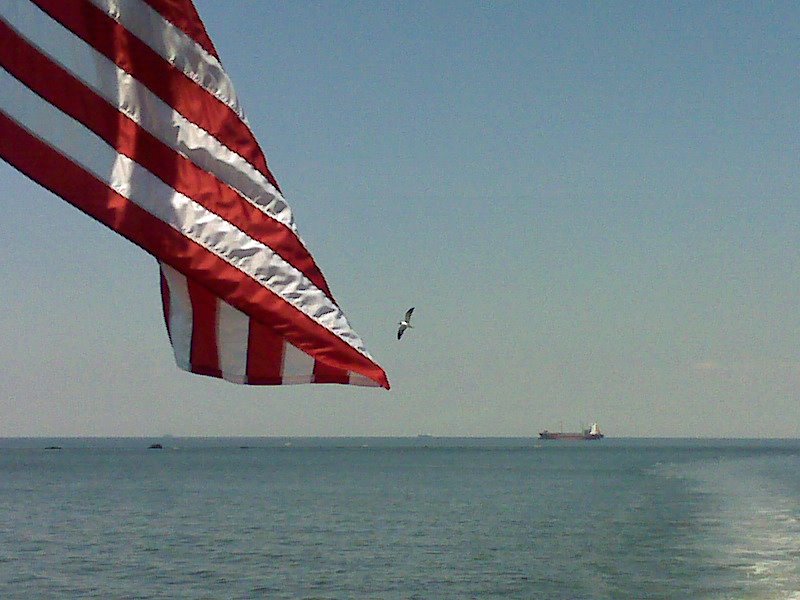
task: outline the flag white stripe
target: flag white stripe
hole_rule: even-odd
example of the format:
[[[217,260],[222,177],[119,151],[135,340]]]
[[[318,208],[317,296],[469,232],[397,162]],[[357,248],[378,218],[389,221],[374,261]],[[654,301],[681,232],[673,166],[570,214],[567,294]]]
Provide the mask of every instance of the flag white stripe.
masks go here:
[[[284,358],[282,376],[282,382],[285,384],[298,384],[309,383],[313,380],[314,359],[310,356],[287,342],[285,342],[284,351]]]
[[[163,58],[199,85],[235,111],[245,123],[246,120],[231,82],[217,58],[209,53],[181,30],[166,20],[156,11],[146,3],[139,0],[88,0],[137,37]]]
[[[168,322],[170,337],[177,365],[184,370],[190,370],[191,364],[191,346],[193,325],[192,320],[193,314],[191,302],[188,290],[188,283],[185,276],[165,263],[160,263],[168,286],[170,303],[169,307]]]
[[[238,383],[244,383],[246,379],[250,317],[221,300],[217,300],[217,347],[220,370],[224,379]]]
[[[364,386],[371,387],[379,387],[379,384],[363,375],[359,374],[360,373],[348,372],[349,377],[348,381],[350,385]]]
[[[249,162],[199,126],[185,118],[125,71],[29,2],[0,3],[0,17],[46,56],[170,148],[186,156],[200,168],[209,172],[234,189],[265,214],[288,227],[297,235],[291,210],[279,191]]]
[[[0,73],[0,86],[5,92],[0,96],[1,108],[14,120],[112,188],[118,193],[241,271],[330,331],[361,354],[371,360],[360,337],[351,329],[341,310],[300,272],[265,245],[253,239],[231,224],[167,185],[133,160],[121,154],[79,123],[43,100],[24,86],[3,69]]]

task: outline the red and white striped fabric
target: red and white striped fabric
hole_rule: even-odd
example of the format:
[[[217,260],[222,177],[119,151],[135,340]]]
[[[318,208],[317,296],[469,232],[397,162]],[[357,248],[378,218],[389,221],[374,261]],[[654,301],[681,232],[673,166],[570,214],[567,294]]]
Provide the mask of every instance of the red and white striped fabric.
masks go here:
[[[1,0],[0,15],[0,156],[21,172],[154,255],[161,263],[161,288],[166,321],[178,366],[193,372],[249,384],[336,383],[389,387],[385,373],[374,361],[332,297],[326,281],[298,235],[291,212],[246,121],[232,85],[190,0]]]

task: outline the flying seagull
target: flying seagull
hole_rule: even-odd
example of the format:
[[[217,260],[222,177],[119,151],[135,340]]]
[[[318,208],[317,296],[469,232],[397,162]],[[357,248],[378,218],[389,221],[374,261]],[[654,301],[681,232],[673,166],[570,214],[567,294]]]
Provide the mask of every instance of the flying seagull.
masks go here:
[[[397,335],[398,340],[401,338],[404,332],[408,328],[413,328],[410,322],[414,307],[410,307],[405,314],[404,318],[398,323],[400,326],[398,330]]]

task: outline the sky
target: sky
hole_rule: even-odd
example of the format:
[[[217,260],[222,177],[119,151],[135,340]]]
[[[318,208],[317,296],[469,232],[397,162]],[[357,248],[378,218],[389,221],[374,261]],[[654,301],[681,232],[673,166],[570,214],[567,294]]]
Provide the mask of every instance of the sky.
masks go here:
[[[196,4],[307,244],[351,324],[389,376],[392,390],[323,385],[247,387],[186,373],[176,368],[162,319],[156,260],[2,163],[0,167],[0,271],[5,279],[0,291],[0,436],[414,436],[535,436],[542,428],[571,430],[596,420],[607,436],[800,437],[800,72],[800,5],[792,2],[356,2],[225,2],[197,0]],[[413,305],[416,326],[397,341],[397,321]]]

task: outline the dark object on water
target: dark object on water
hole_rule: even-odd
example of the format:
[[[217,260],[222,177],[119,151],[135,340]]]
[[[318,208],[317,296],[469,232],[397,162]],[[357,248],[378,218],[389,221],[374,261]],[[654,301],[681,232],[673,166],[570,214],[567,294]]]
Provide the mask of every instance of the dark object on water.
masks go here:
[[[603,438],[604,436],[600,431],[597,423],[593,423],[589,429],[584,429],[580,432],[550,432],[546,430],[539,433],[540,439],[549,440],[598,440]]]
[[[149,446],[148,449],[163,449],[163,446],[159,443],[154,443]]]
[[[46,449],[44,450],[60,450],[63,448],[59,446],[48,446],[44,448]]]

